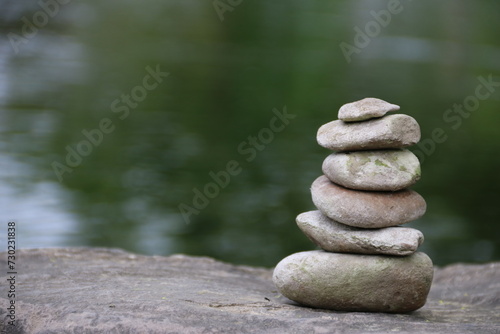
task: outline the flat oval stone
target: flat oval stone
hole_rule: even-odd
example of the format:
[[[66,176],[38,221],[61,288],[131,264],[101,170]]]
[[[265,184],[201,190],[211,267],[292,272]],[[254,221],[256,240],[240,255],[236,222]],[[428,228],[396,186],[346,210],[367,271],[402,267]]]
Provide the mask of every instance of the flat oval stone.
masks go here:
[[[340,152],[331,154],[324,160],[322,168],[323,172],[331,181],[343,186],[351,189],[377,191],[397,191],[408,187],[417,182],[420,178],[421,172],[419,160],[413,153],[405,149],[400,149],[396,150],[380,150],[370,151]]]
[[[319,129],[317,135],[317,143],[323,147],[336,151],[350,151],[395,148],[403,148],[417,143],[420,139],[421,135],[419,126],[415,119],[410,116],[402,114],[395,114],[362,122],[353,122],[349,123],[339,120],[333,121],[323,125]]]
[[[397,111],[401,108],[397,105],[392,104],[380,99],[374,98],[364,98],[364,99],[343,105],[339,110],[338,114],[338,118],[343,121],[347,122],[354,121],[361,121],[384,116],[388,112]]]
[[[305,306],[342,311],[380,312],[399,313],[414,311],[424,305],[431,286],[433,275],[433,263],[426,254],[419,252],[403,257],[397,257],[381,255],[359,255],[336,253],[321,251],[309,251],[292,254],[281,261],[276,267],[273,274],[273,281],[280,293],[286,297]]]
[[[403,227],[391,227],[379,229],[365,229],[357,228],[342,224],[330,219],[317,210],[303,213],[297,216],[296,220],[297,224],[304,234],[314,243],[325,251],[346,253],[367,254],[381,254],[401,256],[405,256],[414,253],[424,240],[423,234],[416,229]]]
[[[316,207],[324,214],[335,221],[351,226],[363,228],[380,228],[400,225],[420,218],[426,212],[426,202],[417,192],[407,189],[394,192],[383,192],[351,190],[335,184],[324,175],[317,178],[313,183],[311,188],[312,200]]]

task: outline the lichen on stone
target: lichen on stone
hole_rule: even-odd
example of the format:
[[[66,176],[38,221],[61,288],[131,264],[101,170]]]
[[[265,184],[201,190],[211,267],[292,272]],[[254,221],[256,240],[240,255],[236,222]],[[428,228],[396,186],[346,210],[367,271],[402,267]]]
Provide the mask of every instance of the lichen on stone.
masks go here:
[[[381,166],[385,167],[390,168],[390,166],[386,164],[379,159],[376,159],[375,161],[375,165],[380,166]]]

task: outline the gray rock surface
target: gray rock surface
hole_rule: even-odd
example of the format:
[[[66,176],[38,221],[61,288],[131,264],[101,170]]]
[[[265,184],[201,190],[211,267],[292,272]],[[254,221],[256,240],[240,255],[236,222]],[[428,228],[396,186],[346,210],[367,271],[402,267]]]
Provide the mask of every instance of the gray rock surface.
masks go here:
[[[500,262],[483,265],[467,265],[459,264],[436,269],[427,302],[423,308],[408,314],[396,314],[353,312],[339,312],[301,307],[277,293],[271,279],[272,270],[232,265],[205,258],[176,255],[167,257],[134,255],[123,251],[104,249],[68,248],[60,249],[18,250],[19,277],[16,315],[19,322],[15,333],[43,334],[78,333],[108,334],[113,333],[276,333],[444,333],[491,334],[500,332]],[[1,269],[0,276],[0,319],[4,320],[7,304],[6,269]],[[6,253],[0,253],[0,267],[6,268]]]
[[[405,149],[398,150],[384,150],[362,151],[330,154],[324,161],[322,167],[323,172],[331,181],[343,186],[351,189],[375,191],[396,191],[409,187],[417,182],[420,178],[421,172],[419,160],[413,153]]]
[[[417,192],[407,189],[394,192],[382,192],[353,190],[342,187],[330,181],[325,175],[316,178],[311,187],[311,192],[313,203],[323,214],[336,221],[350,226],[364,228],[380,228],[400,225],[420,218],[426,212],[426,202]]]
[[[413,311],[422,307],[425,303],[432,282],[433,272],[432,262],[426,254],[419,252],[403,257],[398,257],[382,255],[361,255],[325,252],[321,250],[296,253],[291,255],[279,262],[274,271],[273,280],[279,291],[286,297],[303,305],[340,311],[362,311],[400,313]]]
[[[350,121],[360,121],[367,120],[372,118],[384,116],[387,112],[397,111],[401,108],[397,105],[392,104],[380,99],[374,98],[364,98],[364,99],[343,105],[339,110],[338,114],[338,118],[343,121],[349,122]]]
[[[394,114],[366,121],[349,123],[338,120],[327,123],[320,127],[317,134],[317,141],[320,146],[336,151],[347,151],[368,150],[394,148],[403,148],[417,143],[420,139],[420,128],[415,119],[410,116],[402,114]]]
[[[380,229],[364,229],[352,227],[334,221],[325,216],[319,210],[302,213],[296,217],[297,224],[304,234],[313,242],[324,250],[332,252],[363,254],[380,254],[402,256],[409,255],[415,252],[419,246],[423,243],[424,237],[422,233],[416,229],[404,227],[391,227]]]

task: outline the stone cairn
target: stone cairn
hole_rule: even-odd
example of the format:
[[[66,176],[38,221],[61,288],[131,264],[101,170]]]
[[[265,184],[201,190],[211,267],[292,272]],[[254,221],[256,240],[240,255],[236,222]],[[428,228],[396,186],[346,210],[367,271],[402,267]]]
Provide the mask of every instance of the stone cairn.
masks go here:
[[[366,98],[340,107],[338,120],[325,124],[318,129],[317,140],[322,147],[335,151],[324,160],[322,170],[324,174],[314,181],[311,188],[312,199],[318,210],[302,213],[296,219],[298,226],[309,239],[322,249],[292,254],[281,261],[274,270],[273,281],[282,295],[305,306],[342,311],[362,311],[400,313],[412,311],[424,306],[431,285],[433,274],[433,263],[425,253],[415,251],[423,242],[423,234],[416,229],[398,226],[420,218],[425,213],[426,203],[418,193],[407,188],[420,179],[420,165],[416,156],[405,148],[420,141],[420,128],[415,119],[407,115],[386,113],[400,110],[399,106],[374,98]]]

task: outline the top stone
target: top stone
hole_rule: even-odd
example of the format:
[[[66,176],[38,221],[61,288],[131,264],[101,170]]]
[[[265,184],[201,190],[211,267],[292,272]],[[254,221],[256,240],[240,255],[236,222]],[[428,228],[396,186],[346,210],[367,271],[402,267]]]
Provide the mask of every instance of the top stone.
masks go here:
[[[361,100],[346,104],[341,107],[338,113],[338,118],[341,120],[346,122],[361,121],[367,120],[373,118],[380,117],[384,116],[387,112],[397,111],[401,108],[397,105],[391,104],[383,100],[375,98],[366,98]]]

